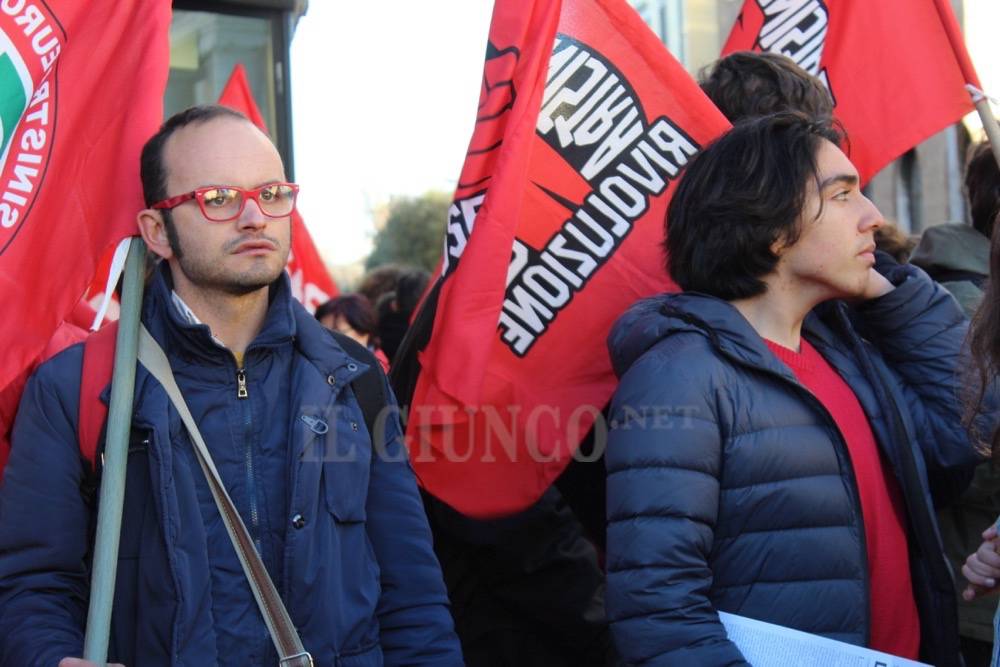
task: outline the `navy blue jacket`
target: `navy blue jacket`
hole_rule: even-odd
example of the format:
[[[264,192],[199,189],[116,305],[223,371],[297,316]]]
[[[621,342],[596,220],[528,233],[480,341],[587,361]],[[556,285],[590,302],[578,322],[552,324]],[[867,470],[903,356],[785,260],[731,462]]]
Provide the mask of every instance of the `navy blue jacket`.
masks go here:
[[[608,490],[607,607],[617,648],[629,665],[746,665],[740,651],[728,639],[716,611],[729,612],[864,646],[870,634],[868,569],[864,530],[856,484],[845,442],[828,411],[769,350],[763,340],[731,304],[703,294],[664,295],[639,302],[618,321],[608,341],[621,382],[613,401],[607,459]],[[962,407],[957,365],[968,323],[954,299],[916,267],[898,267],[893,278],[898,288],[857,308],[858,330],[843,302],[826,303],[806,318],[802,333],[852,388],[868,418],[880,448],[901,486],[908,514],[912,580],[921,623],[923,658],[938,666],[958,665],[956,607],[950,571],[943,557],[929,492],[928,470],[967,466],[979,458],[961,425]]]
[[[226,485],[316,665],[354,667],[383,665],[461,665],[462,661],[428,527],[395,415],[386,421],[384,437],[373,447],[350,383],[368,367],[345,353],[330,334],[290,297],[287,275],[273,285],[267,320],[245,355],[246,398],[239,398],[236,359],[212,339],[207,326],[187,324],[170,301],[169,273],[162,266],[147,289],[142,321],[169,356],[174,373]],[[109,658],[127,665],[276,665],[275,651],[180,419],[160,385],[139,365]],[[95,510],[80,452],[76,437],[82,346],[77,344],[41,366],[27,385],[15,424],[11,454],[0,491],[0,666],[55,665],[61,657],[82,655]]]

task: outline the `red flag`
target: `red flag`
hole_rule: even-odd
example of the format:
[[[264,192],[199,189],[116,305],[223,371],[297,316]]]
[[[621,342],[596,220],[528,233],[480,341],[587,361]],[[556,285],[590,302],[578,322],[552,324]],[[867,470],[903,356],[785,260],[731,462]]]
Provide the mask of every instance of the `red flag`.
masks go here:
[[[292,215],[292,245],[286,269],[290,275],[293,295],[311,312],[315,312],[316,308],[340,292],[329,274],[299,213],[295,211]],[[267,135],[268,130],[254,98],[242,64],[236,64],[218,100],[219,104],[232,108],[243,113],[259,128]]]
[[[46,2],[0,4],[0,31],[4,38],[0,53],[0,271],[0,292],[3,296],[6,325],[0,333],[0,397],[0,458],[5,455],[11,416],[26,377],[37,364],[55,331],[80,301],[103,250],[136,231],[135,214],[143,205],[138,169],[141,146],[159,125],[168,70],[170,7],[169,0],[99,0],[83,3],[73,0],[50,0]]]
[[[788,55],[807,71],[821,78],[835,100],[835,114],[849,135],[849,155],[865,183],[894,159],[974,109],[965,83],[979,84],[960,35],[948,0],[880,0],[876,2],[858,2],[854,0],[746,0],[723,50],[723,55],[742,50],[769,51]]]
[[[236,63],[218,99],[219,104],[239,111],[248,117],[264,134],[270,134],[261,113],[254,99],[247,77],[245,67],[240,63]]]
[[[477,123],[449,217],[444,261],[432,336],[420,359],[422,368],[409,413],[408,436],[412,464],[426,489],[460,511],[473,516],[493,516],[519,511],[537,500],[568,463],[616,386],[604,340],[614,320],[638,298],[671,289],[661,251],[666,204],[679,172],[700,147],[729,125],[624,0],[497,1],[494,8]]]

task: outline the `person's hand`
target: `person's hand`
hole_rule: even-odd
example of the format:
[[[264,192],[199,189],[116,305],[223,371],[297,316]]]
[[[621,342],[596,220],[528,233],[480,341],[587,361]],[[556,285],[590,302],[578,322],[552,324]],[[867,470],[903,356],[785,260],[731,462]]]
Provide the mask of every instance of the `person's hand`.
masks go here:
[[[984,541],[976,551],[968,557],[962,568],[962,573],[969,583],[962,593],[963,600],[970,601],[976,597],[991,593],[996,592],[1000,578],[1000,556],[997,552],[998,535],[995,523],[982,533]]]
[[[885,277],[874,268],[870,268],[868,280],[865,288],[858,300],[865,301],[882,296],[895,289],[895,286]]]
[[[59,662],[58,667],[98,667],[98,665],[91,661],[78,658],[66,657]],[[123,667],[125,666],[118,663],[109,663],[106,667]]]

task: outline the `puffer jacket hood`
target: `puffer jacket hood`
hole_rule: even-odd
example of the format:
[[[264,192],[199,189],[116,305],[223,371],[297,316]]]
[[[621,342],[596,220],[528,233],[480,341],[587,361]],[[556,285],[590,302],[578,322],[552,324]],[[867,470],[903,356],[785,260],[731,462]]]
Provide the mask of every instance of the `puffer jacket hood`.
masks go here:
[[[940,271],[956,271],[988,274],[990,240],[971,226],[963,223],[945,223],[932,226],[925,229],[917,246],[910,259],[911,263],[920,267],[932,275]]]

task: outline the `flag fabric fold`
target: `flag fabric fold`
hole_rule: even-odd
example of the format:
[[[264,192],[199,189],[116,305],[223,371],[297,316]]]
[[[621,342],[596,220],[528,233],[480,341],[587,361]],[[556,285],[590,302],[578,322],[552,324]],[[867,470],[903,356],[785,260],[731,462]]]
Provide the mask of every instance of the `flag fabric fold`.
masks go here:
[[[3,351],[0,376],[0,467],[6,457],[8,432],[24,382],[35,366],[53,349],[50,342],[58,329],[75,331],[71,316],[90,282],[102,253],[136,231],[135,215],[144,205],[138,173],[141,145],[159,126],[169,65],[169,27],[172,8],[169,0],[96,0],[84,4],[73,0],[50,0],[45,3],[5,3],[0,10],[0,214],[0,291],[4,299],[6,325],[0,335]],[[59,335],[56,340],[67,342],[76,338]]]
[[[974,108],[964,83],[978,83],[948,0],[881,0],[872,3],[852,0],[745,0],[721,55],[743,50],[766,51],[784,54],[825,83],[835,102],[834,113],[848,134],[848,155],[859,171],[863,183],[867,183],[880,169],[935,133],[956,122]]]
[[[639,17],[623,0],[577,0],[522,2],[497,0],[489,37],[477,123],[449,216],[442,269],[431,337],[420,357],[421,368],[408,415],[407,439],[413,466],[426,490],[468,516],[498,516],[519,511],[535,502],[567,465],[592,426],[599,437],[604,427],[601,413],[616,385],[604,341],[613,321],[638,298],[673,288],[665,271],[662,246],[666,205],[675,180],[694,154],[729,125]]]
[[[293,296],[297,299],[311,312],[331,298],[337,296],[339,292],[322,259],[297,209],[291,216],[291,232],[292,244],[286,269],[290,275]],[[243,113],[264,133],[268,135],[268,129],[259,108],[256,103],[243,64],[237,63],[234,68],[218,99],[218,103]]]

